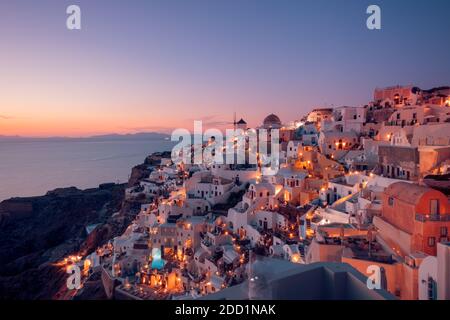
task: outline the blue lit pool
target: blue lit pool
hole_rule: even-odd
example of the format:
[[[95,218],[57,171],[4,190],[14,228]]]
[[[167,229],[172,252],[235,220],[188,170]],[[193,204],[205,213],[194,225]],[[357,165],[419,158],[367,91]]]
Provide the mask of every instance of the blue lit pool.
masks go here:
[[[166,262],[162,259],[154,259],[151,264],[151,268],[154,269],[160,270],[164,267],[165,263]]]
[[[151,268],[154,269],[160,270],[164,267],[165,263],[161,256],[161,250],[158,248],[153,248],[152,251],[152,259]]]

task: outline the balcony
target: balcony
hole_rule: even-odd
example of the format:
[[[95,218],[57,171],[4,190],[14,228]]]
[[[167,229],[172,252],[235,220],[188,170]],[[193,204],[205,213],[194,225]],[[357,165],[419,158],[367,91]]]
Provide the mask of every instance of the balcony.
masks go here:
[[[205,199],[199,195],[190,193],[188,193],[187,196],[188,199]]]
[[[449,214],[437,215],[432,215],[426,214],[416,213],[415,217],[416,221],[425,222],[429,221],[433,222],[450,222],[450,216]]]
[[[205,247],[204,249],[206,249],[212,246],[212,241],[208,240],[210,239],[206,239],[201,241],[201,245]]]

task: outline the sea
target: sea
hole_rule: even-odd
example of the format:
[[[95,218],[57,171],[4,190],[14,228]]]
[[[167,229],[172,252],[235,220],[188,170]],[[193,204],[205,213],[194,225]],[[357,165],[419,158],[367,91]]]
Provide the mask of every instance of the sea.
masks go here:
[[[44,195],[48,191],[56,188],[73,186],[82,189],[97,187],[99,184],[109,182],[122,183],[127,182],[133,166],[143,163],[146,157],[154,152],[165,151],[170,151],[175,143],[163,139],[147,140],[130,138],[119,140],[103,140],[97,141],[88,139],[84,140],[50,141],[43,140],[33,141],[0,141],[0,201],[14,197],[23,197]]]

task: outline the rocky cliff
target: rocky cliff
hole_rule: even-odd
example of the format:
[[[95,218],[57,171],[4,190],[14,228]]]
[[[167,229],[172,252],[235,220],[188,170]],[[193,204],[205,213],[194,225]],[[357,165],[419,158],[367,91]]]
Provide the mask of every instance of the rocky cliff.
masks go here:
[[[128,185],[130,187],[137,185],[141,179],[148,177],[151,172],[151,167],[156,166],[160,164],[162,158],[171,158],[171,152],[166,151],[164,152],[160,152],[154,153],[150,155],[145,159],[144,163],[136,166],[132,168],[132,170]]]
[[[57,189],[48,193],[44,196],[27,198],[16,198],[4,201],[0,205],[0,299],[47,299],[52,298],[54,294],[65,281],[65,273],[52,265],[67,255],[83,248],[87,251],[92,248],[84,243],[93,236],[87,237],[86,226],[99,223],[106,224],[110,221],[113,214],[121,209],[124,195],[124,185],[106,184],[94,189],[80,190],[73,188]]]

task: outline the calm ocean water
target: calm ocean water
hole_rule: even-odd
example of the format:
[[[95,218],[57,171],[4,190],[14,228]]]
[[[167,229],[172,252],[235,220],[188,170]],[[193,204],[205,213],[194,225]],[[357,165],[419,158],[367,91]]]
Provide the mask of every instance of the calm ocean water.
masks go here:
[[[0,142],[0,201],[13,197],[43,195],[48,191],[56,188],[74,186],[81,189],[95,187],[104,182],[127,182],[133,166],[142,163],[147,155],[157,151],[171,150],[173,143],[169,141],[159,140],[131,140],[91,141],[72,141],[58,142],[54,141]]]

